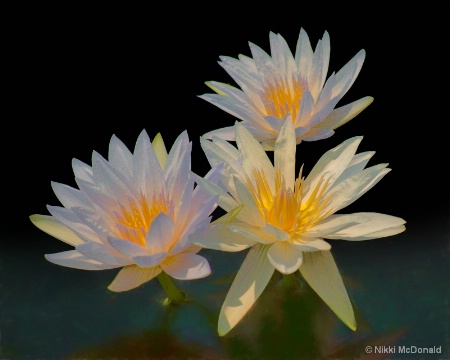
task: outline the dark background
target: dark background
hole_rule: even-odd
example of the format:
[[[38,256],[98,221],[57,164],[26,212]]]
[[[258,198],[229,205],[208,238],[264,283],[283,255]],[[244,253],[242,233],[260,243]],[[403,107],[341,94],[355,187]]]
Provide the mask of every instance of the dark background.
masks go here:
[[[24,6],[11,12],[5,39],[6,48],[2,57],[7,60],[5,105],[2,149],[5,187],[4,198],[6,222],[2,222],[2,231],[34,230],[27,218],[29,214],[46,212],[45,204],[57,204],[49,184],[51,180],[74,185],[70,159],[77,158],[90,164],[93,149],[105,156],[111,135],[115,134],[131,148],[141,130],[145,128],[152,139],[160,131],[168,147],[179,133],[186,129],[193,143],[193,170],[202,175],[206,173],[208,165],[199,145],[199,138],[204,132],[234,123],[234,117],[196,96],[212,91],[203,82],[211,80],[234,83],[217,62],[221,54],[236,57],[240,53],[250,56],[249,40],[269,52],[269,31],[281,33],[294,52],[300,26],[306,30],[314,47],[327,29],[331,40],[329,75],[342,67],[361,49],[366,49],[366,59],[357,80],[337,106],[343,105],[367,95],[374,96],[374,102],[358,116],[342,127],[327,141],[301,144],[298,160],[309,170],[323,152],[355,135],[365,135],[359,151],[376,150],[372,163],[388,162],[393,170],[381,183],[358,201],[361,209],[389,212],[398,216],[422,218],[447,209],[449,202],[446,174],[448,147],[445,140],[446,125],[445,104],[439,95],[441,57],[433,51],[440,28],[425,28],[412,17],[399,19],[396,13],[388,12],[381,18],[369,12],[357,16],[329,10],[325,13],[302,11],[301,6],[288,8],[274,14],[266,8],[233,6],[215,8],[211,5],[180,5],[160,4],[160,8],[147,8],[137,1],[119,5],[87,6]]]
[[[342,67],[361,49],[366,49],[366,59],[357,80],[337,106],[344,105],[365,96],[374,96],[372,104],[328,139],[312,143],[303,142],[297,149],[297,162],[309,170],[324,152],[353,136],[364,135],[359,151],[377,151],[368,165],[387,162],[392,170],[382,181],[344,212],[373,211],[401,217],[407,221],[405,234],[364,243],[337,243],[335,253],[341,256],[341,272],[355,274],[363,268],[372,270],[372,287],[366,295],[374,299],[365,315],[377,322],[378,301],[398,304],[389,314],[398,314],[406,303],[411,307],[402,319],[412,328],[439,335],[436,345],[423,338],[422,346],[449,345],[448,267],[450,231],[448,176],[449,155],[447,102],[444,77],[448,66],[442,53],[443,33],[441,24],[436,17],[424,9],[397,10],[330,8],[323,3],[310,10],[299,4],[244,5],[225,3],[180,5],[167,2],[152,7],[141,1],[117,3],[90,5],[22,4],[6,10],[2,50],[4,83],[2,140],[0,146],[2,169],[2,218],[0,225],[0,344],[11,343],[20,348],[18,339],[24,339],[23,358],[57,358],[63,354],[63,346],[45,351],[39,345],[55,337],[59,341],[57,332],[39,336],[39,330],[46,327],[48,317],[52,326],[63,326],[65,313],[59,312],[57,321],[36,305],[46,303],[51,296],[66,291],[64,284],[77,279],[81,285],[91,276],[103,276],[100,283],[106,286],[112,275],[94,275],[49,264],[42,256],[46,253],[69,250],[68,246],[42,233],[27,218],[32,214],[47,214],[46,205],[60,205],[49,184],[55,181],[75,186],[71,163],[73,157],[90,164],[93,149],[106,157],[110,138],[114,133],[132,150],[140,132],[145,128],[152,139],[160,131],[168,148],[185,128],[193,142],[192,170],[203,176],[210,169],[199,144],[199,137],[208,131],[235,123],[232,116],[198,97],[211,91],[203,82],[211,80],[234,84],[229,76],[218,64],[219,56],[250,55],[249,40],[269,52],[269,32],[281,33],[294,52],[300,26],[306,30],[314,47],[326,29],[331,38],[331,56],[328,76]],[[393,289],[389,298],[383,292],[389,279],[403,287]],[[381,333],[390,326],[387,315],[376,328]],[[79,335],[77,328],[69,326],[68,338]],[[24,334],[33,329],[33,342]],[[81,306],[71,315],[81,317]],[[83,346],[68,341],[75,350]],[[424,294],[435,291],[432,300]]]

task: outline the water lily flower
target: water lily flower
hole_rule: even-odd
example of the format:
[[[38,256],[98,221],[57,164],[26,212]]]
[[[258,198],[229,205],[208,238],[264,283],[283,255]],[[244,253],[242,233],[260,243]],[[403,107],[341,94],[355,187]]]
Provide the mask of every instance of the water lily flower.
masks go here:
[[[351,204],[375,185],[390,171],[386,163],[365,167],[375,152],[355,153],[362,139],[360,135],[349,139],[324,154],[313,168],[307,177],[303,176],[303,165],[297,178],[295,177],[296,135],[293,122],[284,120],[274,147],[274,165],[260,144],[242,123],[236,123],[236,138],[237,148],[220,138],[202,139],[201,144],[210,165],[224,164],[219,184],[214,184],[206,179],[199,179],[199,184],[212,194],[219,194],[218,203],[227,213],[207,227],[194,232],[189,236],[190,242],[207,248],[224,251],[240,251],[250,248],[232,284],[221,308],[218,325],[219,335],[225,335],[241,320],[261,294],[276,270],[286,276],[299,270],[304,279],[347,326],[355,331],[356,323],[351,303],[330,250],[331,246],[328,240],[362,241],[395,235],[405,230],[405,221],[398,217],[372,212],[341,214],[336,213]]]
[[[356,116],[373,101],[373,97],[367,96],[341,107],[334,109],[337,104],[350,88],[359,74],[365,58],[365,49],[360,50],[338,73],[333,73],[326,80],[330,56],[330,37],[326,31],[313,51],[308,34],[301,28],[296,47],[295,56],[291,52],[287,43],[281,34],[269,33],[271,56],[255,44],[249,42],[252,58],[240,54],[237,59],[221,55],[219,63],[232,78],[240,88],[214,81],[205,82],[216,94],[205,94],[198,96],[241,120],[241,124],[247,128],[263,146],[265,150],[272,151],[281,128],[282,120],[287,118],[295,125],[296,143],[319,140],[332,136],[335,129],[344,124]],[[207,132],[204,136],[209,139],[216,136],[225,140],[235,141],[235,127],[231,126]]]
[[[52,189],[63,206],[46,206],[51,215],[31,215],[30,219],[38,228],[52,236],[74,247],[73,250],[44,255],[48,261],[62,266],[85,270],[101,270],[122,268],[107,289],[120,292],[135,288],[157,276],[172,301],[181,301],[183,297],[171,279],[186,280],[203,278],[211,274],[210,265],[205,258],[197,254],[201,248],[188,242],[188,233],[209,226],[211,218],[210,214],[216,207],[216,198],[194,184],[194,175],[191,171],[191,155],[192,145],[185,130],[179,135],[168,154],[162,138],[159,132],[151,143],[148,133],[144,130],[138,135],[133,154],[120,139],[113,135],[109,144],[108,161],[94,150],[92,156],[92,167],[75,158],[72,163],[78,189],[56,182],[51,183]],[[213,182],[217,181],[220,169],[212,169],[205,178]]]

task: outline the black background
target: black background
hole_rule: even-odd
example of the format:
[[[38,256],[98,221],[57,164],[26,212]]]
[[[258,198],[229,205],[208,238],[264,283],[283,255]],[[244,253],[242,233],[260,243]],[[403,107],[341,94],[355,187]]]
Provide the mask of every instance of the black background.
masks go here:
[[[441,58],[436,48],[441,31],[433,22],[425,29],[418,19],[386,11],[381,18],[376,12],[347,13],[346,8],[308,10],[299,6],[283,6],[278,10],[251,6],[244,8],[230,4],[226,6],[158,4],[154,7],[144,6],[141,1],[93,6],[23,6],[10,11],[3,57],[9,63],[4,69],[7,80],[1,149],[4,215],[0,231],[17,235],[23,231],[36,231],[27,216],[36,213],[47,214],[46,204],[59,205],[50,187],[50,180],[75,186],[71,165],[72,157],[90,164],[93,149],[106,157],[109,140],[114,133],[132,149],[141,130],[146,129],[152,139],[160,131],[168,148],[179,133],[186,129],[193,143],[192,169],[201,175],[206,173],[209,166],[199,145],[199,137],[205,132],[234,123],[234,117],[196,96],[211,91],[203,82],[213,80],[235,84],[217,62],[221,54],[236,57],[241,53],[250,56],[249,40],[269,52],[269,32],[281,33],[294,52],[300,26],[306,30],[313,45],[328,31],[331,39],[331,56],[328,76],[342,67],[361,49],[366,49],[366,59],[357,80],[337,106],[343,105],[367,95],[374,96],[374,102],[358,116],[337,130],[335,135],[325,141],[302,143],[298,148],[297,162],[309,170],[322,153],[352,136],[364,135],[359,151],[376,150],[370,165],[387,161],[393,170],[373,189],[358,201],[358,211],[378,211],[410,219],[419,219],[447,211],[449,202],[447,171],[449,153],[445,135],[447,119],[444,102],[438,98],[445,71],[439,70]]]
[[[182,131],[187,130],[193,143],[192,170],[203,176],[210,168],[199,144],[199,137],[208,131],[235,123],[232,116],[198,97],[211,91],[203,82],[213,80],[233,84],[232,78],[218,65],[219,56],[250,55],[249,40],[269,52],[269,32],[281,33],[294,52],[300,28],[305,28],[314,47],[327,30],[331,41],[329,75],[340,70],[361,48],[367,51],[361,73],[337,107],[367,96],[375,97],[372,104],[328,139],[311,143],[304,142],[297,147],[297,167],[304,162],[307,173],[323,153],[352,136],[364,135],[359,151],[377,151],[369,165],[387,162],[392,170],[372,189],[342,212],[374,211],[401,217],[407,221],[405,234],[369,242],[333,242],[333,250],[342,273],[357,277],[366,271],[367,298],[373,303],[358,302],[370,321],[379,323],[381,333],[395,325],[394,316],[411,326],[410,344],[405,340],[404,345],[442,346],[448,351],[448,270],[450,222],[448,114],[446,22],[440,19],[443,9],[427,7],[389,8],[367,3],[356,5],[313,3],[306,7],[304,2],[240,3],[226,2],[187,4],[129,1],[79,4],[71,3],[18,3],[5,7],[2,38],[3,82],[1,142],[2,219],[0,223],[0,327],[3,344],[18,344],[30,358],[52,358],[50,354],[61,354],[87,343],[79,329],[67,320],[71,316],[85,321],[85,326],[98,333],[104,325],[109,337],[120,319],[141,319],[125,313],[114,315],[119,302],[129,311],[134,300],[158,287],[152,283],[140,290],[117,296],[113,308],[104,310],[104,296],[109,299],[116,295],[104,289],[113,277],[112,272],[85,272],[56,266],[46,261],[43,254],[69,250],[67,245],[41,232],[28,220],[31,214],[48,214],[46,205],[60,205],[51,188],[51,180],[76,187],[70,161],[75,158],[90,164],[93,149],[106,157],[110,138],[114,133],[132,150],[140,132],[145,128],[152,139],[160,131],[168,148]],[[219,262],[210,261],[213,267],[220,268],[220,254],[204,252]],[[73,308],[62,310],[69,300],[62,296],[73,297]],[[96,319],[97,325],[88,325],[90,318]],[[353,291],[352,298],[358,304],[357,292]],[[183,286],[203,286],[200,282]],[[88,306],[99,299],[96,307]]]

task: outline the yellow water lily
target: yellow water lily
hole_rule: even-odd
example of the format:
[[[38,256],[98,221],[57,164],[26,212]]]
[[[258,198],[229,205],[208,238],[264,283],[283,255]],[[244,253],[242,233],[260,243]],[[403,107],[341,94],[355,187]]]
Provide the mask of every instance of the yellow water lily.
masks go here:
[[[352,119],[372,103],[373,97],[367,96],[338,108],[334,108],[351,87],[361,70],[365,57],[365,49],[361,50],[343,67],[337,73],[333,73],[327,78],[330,55],[330,37],[326,31],[313,50],[306,31],[301,28],[294,56],[282,35],[269,32],[271,56],[258,46],[250,42],[251,57],[240,54],[237,59],[227,56],[220,56],[220,64],[240,88],[216,81],[212,81],[205,83],[217,93],[198,96],[237,118],[262,144],[265,150],[273,150],[276,139],[280,131],[283,118],[288,118],[294,124],[297,144],[303,141],[314,141],[332,136],[335,129]],[[210,139],[214,136],[227,140],[235,140],[234,126],[209,131],[205,136]]]
[[[296,136],[294,125],[290,120],[284,120],[274,147],[274,165],[260,144],[242,123],[235,123],[237,148],[216,136],[211,140],[201,139],[201,145],[210,164],[214,167],[223,164],[220,182],[215,184],[205,179],[199,179],[198,184],[212,194],[219,195],[218,203],[228,214],[208,227],[194,232],[189,236],[191,242],[206,248],[225,251],[240,251],[250,249],[234,280],[221,308],[218,325],[219,335],[225,335],[240,321],[258,298],[276,270],[286,275],[299,271],[308,283],[349,328],[356,330],[356,323],[351,303],[332,255],[329,240],[361,241],[395,235],[405,230],[405,221],[398,217],[372,212],[363,212],[348,214],[337,214],[341,210],[351,204],[381,180],[390,170],[385,163],[366,167],[374,152],[355,153],[363,137],[357,136],[349,139],[324,154],[305,178],[301,167],[298,177],[295,176]]]
[[[56,182],[50,183],[62,206],[46,206],[51,215],[30,215],[31,221],[41,230],[73,247],[75,249],[44,256],[48,261],[62,266],[85,270],[121,269],[107,289],[118,292],[134,289],[157,276],[161,284],[173,296],[172,300],[180,300],[179,294],[170,278],[182,280],[198,279],[208,276],[211,272],[208,260],[197,254],[201,248],[188,242],[188,233],[209,226],[211,218],[210,214],[216,207],[216,197],[210,195],[198,186],[194,188],[194,175],[191,171],[191,155],[192,145],[185,130],[179,135],[168,153],[160,133],[151,141],[144,129],[137,139],[133,154],[119,138],[113,135],[109,144],[108,161],[94,150],[92,157],[92,167],[74,158],[72,165],[78,189]],[[212,169],[205,177],[215,183],[220,169]]]

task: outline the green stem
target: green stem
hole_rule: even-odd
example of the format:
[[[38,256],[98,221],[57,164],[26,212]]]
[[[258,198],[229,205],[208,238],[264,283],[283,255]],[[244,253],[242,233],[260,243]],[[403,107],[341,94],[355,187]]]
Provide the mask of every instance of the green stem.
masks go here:
[[[296,276],[295,278],[295,273],[290,273],[292,274],[283,274],[282,285],[286,288],[291,288],[295,287],[298,283]]]
[[[163,270],[157,277],[162,287],[166,293],[167,294],[167,298],[165,302],[167,305],[168,303],[179,304],[186,300],[186,295],[177,288],[170,277]]]

